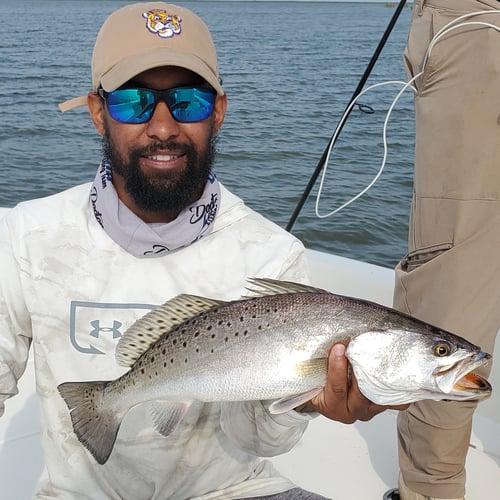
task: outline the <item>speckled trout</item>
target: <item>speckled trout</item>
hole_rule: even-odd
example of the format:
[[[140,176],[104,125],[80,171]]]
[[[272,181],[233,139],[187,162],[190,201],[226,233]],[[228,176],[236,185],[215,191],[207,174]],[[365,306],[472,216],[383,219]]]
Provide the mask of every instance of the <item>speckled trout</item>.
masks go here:
[[[386,307],[359,299],[334,294],[300,284],[264,279],[254,279],[252,287],[253,296],[227,302],[189,295],[180,295],[137,320],[125,333],[117,345],[116,356],[118,364],[131,367],[123,376],[111,381],[63,382],[58,388],[70,411],[74,432],[100,465],[105,463],[112,451],[122,418],[135,404],[150,403],[155,426],[162,435],[173,433],[193,401],[211,402],[259,400],[273,400],[269,408],[270,413],[286,412],[308,401],[322,390],[326,380],[328,353],[334,343],[341,342],[347,345],[346,353],[362,393],[374,403],[388,405],[402,404],[424,399],[466,400],[484,398],[491,393],[490,383],[472,371],[487,362],[491,356],[462,338]]]

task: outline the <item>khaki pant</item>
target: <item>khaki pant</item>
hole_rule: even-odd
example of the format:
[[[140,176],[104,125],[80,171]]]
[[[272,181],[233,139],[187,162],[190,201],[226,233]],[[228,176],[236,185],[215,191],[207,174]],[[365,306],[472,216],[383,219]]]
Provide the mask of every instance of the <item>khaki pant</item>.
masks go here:
[[[500,323],[500,33],[491,28],[471,26],[455,29],[435,45],[425,66],[423,75],[416,82],[418,92],[415,98],[416,137],[414,191],[410,217],[409,252],[396,267],[394,306],[400,310],[464,337],[491,353]],[[446,499],[465,496],[465,462],[475,404],[470,402],[425,402],[414,404],[399,416],[398,429],[400,469],[405,483],[410,489],[427,496]],[[429,42],[436,32],[449,22],[467,12],[500,9],[500,0],[416,0],[405,56],[408,73],[412,77],[420,72]],[[500,13],[478,16],[468,19],[500,25]]]

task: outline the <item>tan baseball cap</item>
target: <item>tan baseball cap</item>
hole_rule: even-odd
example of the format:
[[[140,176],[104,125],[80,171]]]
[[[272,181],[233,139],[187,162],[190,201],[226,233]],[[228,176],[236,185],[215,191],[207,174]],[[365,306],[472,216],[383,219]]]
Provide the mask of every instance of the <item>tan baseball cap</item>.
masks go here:
[[[216,50],[210,33],[206,25],[196,14],[185,8],[162,2],[147,2],[128,5],[117,10],[108,17],[99,31],[95,44],[92,57],[92,85],[95,92],[101,87],[108,92],[115,90],[141,72],[157,67],[166,66],[176,66],[190,70],[199,75],[215,89],[220,96],[224,94],[218,72]],[[81,96],[58,105],[62,112],[87,104],[87,96]]]

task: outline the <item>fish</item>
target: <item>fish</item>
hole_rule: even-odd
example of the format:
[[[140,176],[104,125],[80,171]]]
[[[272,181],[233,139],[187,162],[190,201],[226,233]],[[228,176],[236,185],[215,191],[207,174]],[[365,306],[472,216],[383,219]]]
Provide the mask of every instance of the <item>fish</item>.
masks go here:
[[[163,436],[171,435],[193,402],[270,401],[269,412],[275,414],[287,412],[307,402],[320,392],[325,385],[329,351],[334,343],[342,342],[360,390],[373,403],[385,405],[401,405],[424,399],[453,400],[483,399],[491,394],[491,383],[473,371],[489,362],[491,356],[463,338],[385,306],[357,298],[340,295],[306,285],[278,280],[255,278],[248,285],[249,295],[233,301],[222,301],[194,295],[181,294],[138,319],[122,336],[117,345],[115,355],[118,364],[130,368],[115,380],[101,381],[63,382],[57,389],[68,407],[75,435],[101,465],[110,457],[123,416],[135,405],[149,404],[155,428]]]

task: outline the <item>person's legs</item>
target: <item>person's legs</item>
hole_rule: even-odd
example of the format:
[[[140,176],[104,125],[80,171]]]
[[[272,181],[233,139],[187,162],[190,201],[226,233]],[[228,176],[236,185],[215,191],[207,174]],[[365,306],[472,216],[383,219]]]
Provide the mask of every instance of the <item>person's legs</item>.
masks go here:
[[[500,5],[496,0],[420,0],[415,5],[405,57],[409,74],[415,77],[423,68],[423,74],[416,80],[417,92],[415,99],[416,136],[414,190],[409,229],[409,252],[396,267],[394,307],[430,323],[462,336],[491,353],[500,322],[497,298],[500,293],[500,263],[495,251],[500,247],[500,170],[497,163],[500,155],[500,68],[498,53],[500,33],[494,29],[476,25],[454,29],[437,42],[427,59],[425,54],[432,38],[446,24],[467,12],[498,9]],[[398,418],[399,459],[402,478],[401,500],[434,498],[443,499],[463,498],[465,491],[465,464],[475,403],[422,401],[414,404]],[[490,23],[500,27],[500,14],[491,13],[462,21]]]

